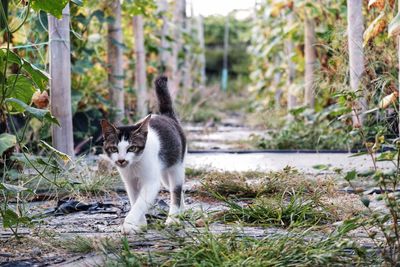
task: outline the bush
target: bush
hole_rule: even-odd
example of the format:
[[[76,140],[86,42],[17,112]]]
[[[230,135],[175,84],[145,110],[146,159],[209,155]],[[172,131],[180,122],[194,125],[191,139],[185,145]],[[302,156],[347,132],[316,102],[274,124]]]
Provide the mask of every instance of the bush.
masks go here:
[[[269,138],[265,138],[258,140],[258,147],[265,149],[293,149],[338,150],[347,150],[356,149],[361,147],[360,138],[349,135],[352,127],[339,120],[330,120],[331,115],[332,115],[338,111],[336,106],[332,106],[319,112],[315,112],[302,108],[292,111],[294,117],[294,121],[290,121],[278,130],[272,130],[268,132]]]

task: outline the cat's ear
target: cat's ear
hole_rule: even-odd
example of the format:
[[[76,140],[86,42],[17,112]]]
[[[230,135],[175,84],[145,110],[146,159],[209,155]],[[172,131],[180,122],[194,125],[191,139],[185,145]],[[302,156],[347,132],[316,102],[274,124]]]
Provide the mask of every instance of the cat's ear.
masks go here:
[[[138,128],[135,132],[136,133],[146,133],[147,135],[148,130],[148,126],[151,118],[151,114],[150,114],[147,116],[139,122],[136,124],[140,126]]]
[[[103,137],[110,136],[108,135],[113,135],[117,134],[117,130],[114,125],[113,125],[108,121],[103,119],[102,121],[101,119],[101,124]]]

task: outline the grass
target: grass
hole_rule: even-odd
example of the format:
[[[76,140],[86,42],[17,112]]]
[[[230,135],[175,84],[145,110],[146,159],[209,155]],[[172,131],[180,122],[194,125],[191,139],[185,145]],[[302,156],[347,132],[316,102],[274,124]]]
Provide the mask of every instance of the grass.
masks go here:
[[[287,167],[283,171],[266,173],[260,172],[239,172],[197,171],[191,170],[192,178],[196,177],[202,182],[193,197],[203,201],[215,202],[216,204],[225,206],[226,210],[212,214],[211,218],[215,221],[226,223],[234,222],[249,225],[269,226],[289,228],[302,227],[302,228],[317,225],[323,227],[333,222],[340,221],[355,215],[364,208],[360,205],[354,205],[359,202],[357,196],[351,196],[347,194],[338,192],[332,179],[325,176],[321,179],[311,179],[292,168]]]
[[[207,174],[208,171],[204,169],[190,168],[189,167],[185,169],[185,177],[187,180],[200,178],[201,177],[206,174]]]
[[[239,231],[221,234],[215,234],[207,229],[203,232],[191,231],[175,235],[177,239],[182,239],[182,235],[185,235],[185,241],[180,243],[179,247],[166,251],[149,250],[145,251],[134,251],[130,248],[128,240],[124,239],[121,248],[113,253],[114,257],[108,261],[108,266],[315,266],[364,265],[373,263],[374,255],[372,251],[366,251],[343,237],[349,229],[338,230],[323,238],[310,238],[308,230],[296,235],[290,234],[276,234],[260,239],[248,237],[243,237]]]
[[[183,265],[188,266],[320,266],[332,264],[343,264],[351,262],[357,258],[345,252],[345,245],[337,243],[333,240],[319,241],[305,241],[301,238],[288,236],[275,236],[266,238],[259,240],[251,238],[239,238],[233,235],[223,235],[219,236],[211,234],[198,237],[194,237],[194,241],[197,247],[188,246],[172,254],[170,260],[163,264],[166,266],[179,266]]]
[[[308,194],[323,193],[327,194],[332,192],[334,188],[333,182],[329,179],[325,179],[324,181],[312,181],[299,172],[295,169],[287,166],[284,170],[277,172],[268,172],[270,173],[252,171],[244,172],[221,172],[217,171],[205,172],[199,172],[198,177],[203,184],[198,189],[199,192],[210,195],[210,191],[225,197],[229,197],[233,196],[237,198],[254,198],[260,196],[267,196],[280,195],[290,192],[304,192]]]
[[[320,202],[318,197],[314,196],[310,197],[300,193],[292,192],[289,197],[282,196],[281,198],[269,198],[263,197],[255,199],[251,204],[245,205],[241,205],[231,200],[221,198],[229,209],[221,215],[221,220],[225,222],[236,222],[238,221],[247,224],[269,226],[277,226],[293,228],[294,227],[301,227],[326,224],[326,223],[335,221],[337,219],[333,214],[329,212],[328,208]]]
[[[70,252],[77,253],[89,253],[97,250],[99,246],[97,245],[100,244],[99,240],[94,239],[81,236],[77,236],[74,238],[68,239],[64,241],[60,242],[61,243],[60,245],[65,249]]]

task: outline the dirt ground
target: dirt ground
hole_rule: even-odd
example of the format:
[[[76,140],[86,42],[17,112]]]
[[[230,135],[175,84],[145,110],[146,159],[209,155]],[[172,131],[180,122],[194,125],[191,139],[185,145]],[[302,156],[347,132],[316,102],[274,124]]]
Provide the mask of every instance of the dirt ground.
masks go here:
[[[60,210],[61,203],[53,199],[29,203],[29,208],[37,218],[33,228],[20,227],[18,233],[20,237],[16,238],[12,232],[4,229],[0,229],[0,266],[101,266],[106,258],[116,256],[103,251],[104,242],[111,244],[119,244],[123,236],[120,232],[119,228],[129,208],[129,201],[121,189],[98,197],[84,197],[74,196],[73,200],[80,201],[79,205],[83,206],[81,211],[68,211],[68,205]],[[369,168],[368,163],[363,164],[365,159],[350,160],[346,154],[298,154],[290,153],[282,154],[260,153],[253,154],[211,153],[190,153],[187,164],[193,170],[245,171],[256,170],[265,172],[280,170],[289,165],[299,169],[310,179],[332,179],[330,170],[318,170],[312,167],[318,164],[326,164],[333,168],[337,165],[345,164],[344,168],[361,167]],[[222,202],[204,195],[200,179],[191,177],[185,185],[187,214],[195,219],[183,223],[183,229],[173,229],[174,233],[209,230],[214,233],[223,233],[235,231],[240,235],[260,238],[279,233],[287,234],[287,230],[279,227],[262,227],[216,222],[206,226],[199,215],[211,216],[228,208]],[[148,231],[142,234],[128,237],[130,248],[135,251],[160,250],[174,249],[174,245],[167,233],[171,230],[162,227],[170,199],[166,192],[161,192],[157,202],[147,217],[150,223]],[[263,134],[259,132],[253,133],[248,129],[231,125],[213,129],[203,135],[197,127],[188,127],[189,135],[195,147],[218,150],[222,148],[237,149],[230,146],[232,140],[237,142],[248,139],[251,134]],[[336,224],[358,212],[363,208],[358,195],[351,191],[343,180],[333,177],[336,192],[322,200],[335,208],[340,219]],[[365,185],[360,185],[361,191],[370,199],[373,207],[375,195],[367,193],[372,189]],[[370,245],[364,233],[354,231],[353,236],[366,245]],[[316,234],[322,236],[335,225],[327,225]],[[220,137],[225,136],[224,131],[230,131],[228,140]]]

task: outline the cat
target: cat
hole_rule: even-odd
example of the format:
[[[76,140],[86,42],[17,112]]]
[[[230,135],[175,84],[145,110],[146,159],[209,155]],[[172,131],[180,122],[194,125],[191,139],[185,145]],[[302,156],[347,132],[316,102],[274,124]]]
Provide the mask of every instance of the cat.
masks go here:
[[[184,203],[183,186],[185,178],[185,169],[184,165],[186,152],[186,137],[174,109],[168,87],[168,79],[164,76],[160,76],[154,82],[159,108],[159,115],[151,114],[132,126],[124,126],[116,127],[105,119],[101,121],[102,132],[104,141],[103,146],[104,151],[109,159],[116,167],[124,183],[129,199],[131,208],[125,219],[121,229],[124,234],[134,233],[145,229],[147,225],[145,215],[150,207],[154,203],[162,185],[169,190],[171,200],[169,213],[166,221],[167,225],[179,222],[178,215],[182,212]]]

